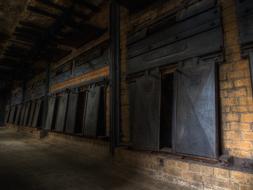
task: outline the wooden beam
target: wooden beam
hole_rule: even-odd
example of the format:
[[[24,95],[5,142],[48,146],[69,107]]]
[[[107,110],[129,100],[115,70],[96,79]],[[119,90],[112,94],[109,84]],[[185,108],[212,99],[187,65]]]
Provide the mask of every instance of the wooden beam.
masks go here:
[[[77,49],[70,54],[66,57],[60,60],[55,64],[54,63],[53,68],[56,68],[60,66],[60,65],[69,61],[72,59],[74,58],[72,57],[77,57],[83,53],[90,50],[91,49],[103,43],[104,43],[109,40],[109,36],[108,33],[106,33],[100,37],[95,41],[92,41],[88,43],[81,47],[82,48]]]
[[[30,47],[32,46],[32,43],[27,42],[23,41],[21,41],[12,39],[9,41],[15,44],[19,44],[23,46]]]
[[[40,25],[30,22],[24,21],[20,21],[19,24],[23,26],[31,28],[35,30],[43,31],[43,32],[47,29],[45,28]]]
[[[15,30],[15,32],[29,34],[36,36],[39,36],[43,34],[43,31],[34,29],[33,28],[21,27],[16,27]]]
[[[84,5],[84,6],[94,12],[100,11],[99,10],[99,8],[93,4],[89,2],[86,0],[74,0],[75,3],[76,1],[76,3]]]
[[[42,3],[53,8],[63,11],[65,11],[67,7],[63,6],[60,5],[55,3],[50,0],[37,0],[37,1]]]
[[[37,14],[39,14],[43,16],[45,16],[56,19],[58,16],[59,18],[59,15],[51,13],[40,8],[31,6],[28,6],[27,9],[28,10]]]
[[[23,39],[27,39],[29,41],[30,40],[31,41],[35,41],[41,36],[31,34],[16,32],[14,32],[13,35],[18,37],[22,37]]]
[[[59,10],[64,12],[64,11],[68,10],[68,7],[62,6],[53,2],[50,0],[36,0],[46,5]],[[78,12],[73,9],[72,12],[73,15],[84,19],[88,19],[88,16],[80,12]]]

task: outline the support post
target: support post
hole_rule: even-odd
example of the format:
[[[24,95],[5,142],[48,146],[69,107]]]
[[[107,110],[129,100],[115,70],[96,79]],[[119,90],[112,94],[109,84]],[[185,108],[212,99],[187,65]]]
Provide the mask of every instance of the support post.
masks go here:
[[[120,7],[117,1],[115,0],[111,0],[110,5],[110,60],[110,85],[111,89],[110,106],[110,123],[111,129],[110,127],[111,143],[110,150],[112,154],[114,154],[115,148],[119,145],[120,141]]]

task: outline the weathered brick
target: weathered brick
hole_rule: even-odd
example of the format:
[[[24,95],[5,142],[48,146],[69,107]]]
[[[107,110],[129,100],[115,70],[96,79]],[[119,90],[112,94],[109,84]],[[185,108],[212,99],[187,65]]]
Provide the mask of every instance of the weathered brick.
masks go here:
[[[232,98],[222,98],[221,101],[222,106],[229,106],[238,105],[239,103],[238,104],[238,99],[234,97],[230,97]]]
[[[247,93],[246,88],[241,88],[237,89],[234,89],[228,92],[228,97],[242,97],[247,95]]]
[[[238,112],[239,113],[248,112],[248,107],[246,106],[232,106],[231,109],[232,112]]]
[[[233,82],[231,81],[224,81],[226,82],[221,82],[220,85],[220,89],[231,89],[235,86],[233,86]]]
[[[225,114],[225,120],[229,122],[239,121],[240,117],[240,115],[235,113],[227,113],[229,114]]]
[[[247,71],[243,70],[238,70],[240,71],[230,72],[227,74],[229,80],[230,79],[238,79],[243,78],[248,76]]]
[[[221,178],[228,179],[229,177],[229,170],[219,168],[215,168],[214,171],[214,176],[217,178]]]
[[[241,121],[244,122],[253,122],[253,113],[246,113],[248,114],[244,113],[246,114],[241,114]]]
[[[237,87],[246,87],[250,86],[250,79],[249,78],[245,78],[243,79],[239,79],[234,81],[234,86]]]

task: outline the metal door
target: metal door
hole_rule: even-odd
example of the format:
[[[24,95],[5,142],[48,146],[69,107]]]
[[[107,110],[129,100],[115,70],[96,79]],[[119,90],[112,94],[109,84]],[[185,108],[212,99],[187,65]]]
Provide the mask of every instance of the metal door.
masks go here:
[[[69,94],[68,109],[67,114],[66,118],[67,116],[66,123],[66,130],[64,130],[68,133],[75,133],[76,117],[77,112],[77,108],[78,98],[79,94],[73,92]]]
[[[25,104],[22,104],[21,112],[20,117],[19,125],[22,126],[24,121],[25,109]]]
[[[12,106],[11,108],[9,120],[9,123],[12,124],[14,123],[15,111],[15,106]]]
[[[63,96],[59,96],[59,101],[57,111],[56,123],[55,127],[55,131],[59,132],[63,132],[64,130],[66,118],[67,107],[68,103],[68,94],[64,94]]]
[[[5,123],[8,123],[10,114],[10,107],[8,106],[6,106],[5,117]]]
[[[32,123],[32,127],[38,127],[38,121],[39,117],[42,113],[41,112],[41,106],[42,100],[37,100],[35,108],[34,115]]]
[[[49,97],[48,100],[48,108],[46,120],[45,125],[45,129],[47,130],[51,130],[52,128],[53,120],[55,113],[55,109],[56,97]]]
[[[25,111],[24,115],[23,126],[27,126],[28,122],[29,115],[31,102],[27,102],[26,104]]]
[[[17,108],[15,120],[14,124],[16,125],[20,125],[19,124],[21,113],[22,105],[18,105]]]
[[[32,122],[33,120],[34,114],[36,103],[36,101],[34,101],[31,103],[31,107],[30,112],[28,119],[29,117],[28,122],[28,126],[32,126]]]
[[[153,71],[153,72],[137,79],[135,83],[130,84],[129,92],[130,110],[130,118],[131,132],[133,147],[137,149],[150,150],[159,150],[159,138],[160,120],[161,82],[161,77],[159,71]]]
[[[176,75],[177,86],[176,101],[176,122],[174,130],[174,147],[176,152],[180,153],[214,158],[217,157],[217,124],[216,89],[216,70],[215,63],[205,63],[203,62],[199,64],[196,63],[187,65],[180,67]]]
[[[92,137],[96,137],[97,136],[98,120],[99,106],[100,102],[101,88],[100,86],[92,86],[91,88],[90,86],[87,96],[87,102],[85,115],[84,134],[86,136]]]

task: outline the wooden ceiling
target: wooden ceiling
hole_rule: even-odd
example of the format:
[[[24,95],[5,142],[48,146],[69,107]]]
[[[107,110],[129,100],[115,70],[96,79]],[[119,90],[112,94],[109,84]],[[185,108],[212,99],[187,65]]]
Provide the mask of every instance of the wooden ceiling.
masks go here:
[[[13,23],[9,22],[5,24],[7,28],[1,28],[0,35],[0,74],[3,73],[7,74],[6,79],[10,80],[10,75],[18,76],[19,72],[21,76],[28,75],[35,72],[39,72],[36,63],[56,62],[70,53],[75,49],[80,47],[86,43],[97,38],[107,31],[107,24],[101,24],[109,21],[97,22],[93,17],[102,13],[107,6],[108,1],[104,0],[21,0],[12,0],[17,4],[9,4],[9,7],[4,7],[0,5],[0,22],[2,17],[8,16],[8,9],[14,9],[17,11],[11,15],[17,21]],[[3,4],[7,1],[2,0]],[[1,78],[5,78],[3,74]],[[107,19],[106,17],[102,19]]]
[[[122,5],[126,7],[131,11],[134,12],[139,11],[152,4],[156,3],[157,1],[161,1],[159,0],[154,1],[156,0],[118,0],[118,2]]]

